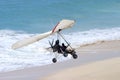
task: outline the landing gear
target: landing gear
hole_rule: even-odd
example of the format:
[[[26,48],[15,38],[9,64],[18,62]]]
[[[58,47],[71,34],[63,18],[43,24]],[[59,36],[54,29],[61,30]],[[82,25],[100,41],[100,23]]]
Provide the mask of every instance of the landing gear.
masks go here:
[[[63,56],[66,57],[68,56],[68,53],[63,53]]]
[[[53,63],[56,63],[58,61],[56,60],[58,59],[54,58],[52,59]]]
[[[72,50],[70,54],[71,54],[74,59],[77,59],[78,57],[78,56],[74,50]]]
[[[74,59],[77,59],[78,58],[77,54],[73,53],[72,55]]]

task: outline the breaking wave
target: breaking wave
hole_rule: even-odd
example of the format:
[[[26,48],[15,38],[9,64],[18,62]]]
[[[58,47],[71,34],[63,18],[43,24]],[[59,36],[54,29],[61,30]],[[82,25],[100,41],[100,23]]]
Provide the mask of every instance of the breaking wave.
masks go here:
[[[16,50],[12,50],[11,48],[12,44],[13,44],[18,41],[38,34],[29,34],[21,31],[5,30],[0,30],[0,70],[1,72],[14,70],[19,69],[25,68],[27,67],[40,66],[50,64],[53,62],[51,60],[54,56],[54,54],[46,50],[46,48],[50,47],[48,41],[55,38],[55,36],[51,36],[35,43],[31,44],[30,45]],[[117,28],[105,29],[95,29],[87,31],[78,32],[74,32],[66,34],[64,32],[64,37],[70,42],[73,47],[76,48],[82,45],[89,44],[99,41],[105,41],[116,40],[120,40],[120,29],[118,26]],[[68,58],[65,58],[61,55],[58,56],[58,61],[62,61],[67,60],[71,58],[71,56],[68,56]],[[62,42],[63,42],[62,38],[61,41]]]

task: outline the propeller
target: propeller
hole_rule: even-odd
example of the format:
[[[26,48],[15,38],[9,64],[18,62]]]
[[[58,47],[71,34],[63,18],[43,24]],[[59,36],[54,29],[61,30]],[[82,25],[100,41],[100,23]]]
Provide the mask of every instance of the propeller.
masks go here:
[[[51,43],[49,40],[49,43],[51,47],[52,48],[53,48],[54,38]]]

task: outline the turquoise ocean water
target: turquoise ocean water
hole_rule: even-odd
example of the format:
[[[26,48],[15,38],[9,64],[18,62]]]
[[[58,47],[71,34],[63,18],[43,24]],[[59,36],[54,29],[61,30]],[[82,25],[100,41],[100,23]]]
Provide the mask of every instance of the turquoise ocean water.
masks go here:
[[[76,20],[76,22],[74,26],[70,29],[64,30],[63,36],[64,36],[66,40],[70,43],[73,48],[77,48],[83,45],[88,44],[95,43],[101,41],[120,40],[120,0],[0,0],[0,72],[9,71],[18,69],[22,69],[27,67],[40,66],[48,64],[52,64],[52,58],[56,57],[55,56],[51,51],[50,53],[46,48],[50,47],[48,40],[51,41],[54,39],[56,39],[56,35],[50,36],[44,39],[37,42],[24,47],[16,50],[11,49],[11,46],[16,42],[32,36],[34,36],[40,33],[46,32],[52,29],[60,20],[65,19],[69,19]],[[73,58],[69,54],[67,58],[66,58],[62,56],[64,55],[58,55],[58,62],[61,61],[67,60]],[[60,38],[61,42],[65,42],[61,39]]]
[[[38,33],[45,32],[53,28],[56,24],[56,23],[62,19],[71,19],[76,20],[76,22],[75,26],[72,31],[85,31],[87,30],[96,28],[99,29],[115,27],[119,27],[120,25],[119,20],[120,22],[120,0],[108,0],[110,1],[104,0],[0,0],[0,29],[4,29],[17,30],[25,31],[31,33]]]

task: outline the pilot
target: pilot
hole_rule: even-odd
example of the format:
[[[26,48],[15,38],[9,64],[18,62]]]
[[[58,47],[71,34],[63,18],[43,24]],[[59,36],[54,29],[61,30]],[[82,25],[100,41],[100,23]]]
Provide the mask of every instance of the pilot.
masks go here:
[[[62,51],[68,53],[72,53],[74,50],[69,49],[68,51],[67,47],[69,46],[69,43],[66,47],[64,43],[62,43],[62,48],[61,46]]]
[[[62,43],[62,48],[61,46],[62,50],[63,51],[65,52],[68,46],[66,46],[64,45],[66,44]]]
[[[53,47],[53,52],[59,51],[57,52],[59,53],[63,52],[61,50],[61,46],[59,44],[59,40],[56,40],[55,45]]]

